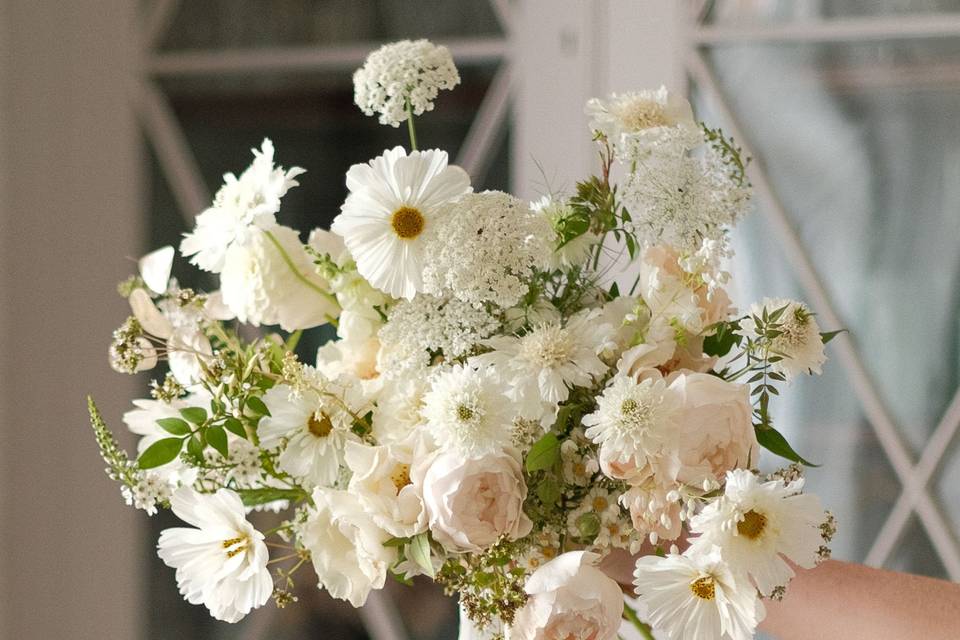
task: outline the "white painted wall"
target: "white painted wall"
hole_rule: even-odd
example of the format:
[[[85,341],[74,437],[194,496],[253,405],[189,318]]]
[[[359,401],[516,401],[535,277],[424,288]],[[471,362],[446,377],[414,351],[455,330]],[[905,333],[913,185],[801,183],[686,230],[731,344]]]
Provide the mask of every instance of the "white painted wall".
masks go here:
[[[147,546],[138,528],[143,516],[124,507],[116,486],[105,477],[85,414],[85,393],[95,394],[106,415],[115,425],[134,390],[134,380],[111,372],[105,355],[111,329],[125,316],[124,302],[115,295],[114,284],[133,270],[132,257],[143,247],[139,137],[125,91],[128,70],[137,58],[134,40],[137,2],[88,0],[0,0],[0,259],[0,492],[3,496],[0,535],[0,637],[14,639],[137,639],[141,604],[138,568]]]

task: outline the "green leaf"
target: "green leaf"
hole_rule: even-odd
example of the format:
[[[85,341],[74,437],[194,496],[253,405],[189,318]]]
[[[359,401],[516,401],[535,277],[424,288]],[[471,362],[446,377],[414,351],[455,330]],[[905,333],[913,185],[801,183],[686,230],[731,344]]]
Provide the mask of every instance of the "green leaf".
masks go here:
[[[221,454],[225,459],[228,455],[228,445],[226,432],[221,426],[211,426],[206,431],[206,439],[208,444]]]
[[[392,578],[401,584],[408,586],[413,586],[414,582],[410,579],[390,569],[389,573]]]
[[[823,332],[820,334],[823,345],[829,342],[838,335],[847,331],[844,329],[840,330],[833,331],[827,332]]]
[[[617,298],[620,294],[617,282],[614,282],[610,288],[609,293],[611,298]]]
[[[203,446],[198,435],[195,434],[187,440],[187,452],[193,458],[202,460],[203,456]]]
[[[741,336],[736,332],[740,329],[739,322],[720,322],[715,325],[716,331],[711,335],[704,338],[703,345],[703,350],[705,354],[718,357],[726,355],[735,345],[739,345],[741,341]]]
[[[177,457],[181,450],[185,439],[173,437],[159,440],[146,449],[138,458],[138,464],[141,469],[148,469],[160,466],[168,463],[172,461]]]
[[[240,496],[245,506],[256,506],[279,500],[287,500],[293,502],[303,499],[306,495],[303,491],[295,489],[264,488],[262,489],[234,489]]]
[[[809,467],[815,467],[820,466],[806,460],[795,451],[787,441],[782,434],[772,427],[759,427],[754,427],[759,444],[768,450],[782,457]]]
[[[411,538],[407,537],[394,537],[389,539],[382,543],[384,547],[402,547],[410,543]]]
[[[553,477],[547,477],[537,485],[537,495],[541,502],[544,506],[553,507],[559,499],[561,494],[561,489],[558,482]]]
[[[224,420],[223,427],[232,433],[242,438],[246,439],[247,435],[243,426],[239,419],[229,417]]]
[[[198,425],[203,424],[207,418],[207,414],[206,410],[200,407],[190,407],[181,410],[180,413],[188,422]]]
[[[526,470],[531,473],[536,471],[548,469],[552,467],[559,461],[560,453],[560,444],[555,434],[550,432],[539,439],[531,448],[527,455],[525,463]]]
[[[406,556],[420,567],[431,578],[436,577],[431,559],[431,551],[428,533],[424,532],[412,538],[407,548]]]
[[[294,352],[303,334],[303,330],[297,330],[290,334],[285,343],[284,348],[285,352]]]
[[[191,429],[187,422],[178,418],[163,418],[156,421],[158,425],[166,431],[177,436],[184,436],[191,433]]]
[[[269,410],[260,398],[255,396],[247,397],[246,403],[246,407],[250,409],[256,416],[270,416]]]

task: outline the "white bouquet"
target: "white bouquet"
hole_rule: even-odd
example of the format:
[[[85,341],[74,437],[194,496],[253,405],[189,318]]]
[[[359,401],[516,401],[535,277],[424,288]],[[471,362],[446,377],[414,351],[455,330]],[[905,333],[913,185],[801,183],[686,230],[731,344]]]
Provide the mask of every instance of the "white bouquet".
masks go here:
[[[426,575],[457,595],[468,626],[513,639],[565,638],[614,639],[624,617],[648,637],[653,628],[672,638],[750,638],[764,615],[763,599],[782,597],[797,565],[810,568],[827,555],[836,524],[815,496],[803,493],[802,460],[772,424],[770,403],[795,376],[821,371],[826,340],[810,310],[800,302],[769,298],[738,315],[726,293],[729,230],[748,209],[747,159],[721,132],[696,122],[688,102],[661,89],[592,99],[586,107],[600,168],[568,194],[550,193],[533,204],[497,191],[473,192],[468,175],[439,150],[417,150],[413,117],[431,109],[438,92],[460,82],[448,50],[423,40],[383,46],[354,75],[357,105],[387,125],[409,124],[410,150],[397,146],[346,174],[349,194],[330,230],[314,229],[307,240],[277,220],[282,198],[304,171],[275,167],[273,145],[266,139],[248,169],[226,181],[178,250],[200,269],[219,275],[220,291],[204,293],[181,287],[170,276],[175,250],[168,246],[143,258],[139,275],[120,285],[133,313],[114,334],[109,357],[117,370],[134,374],[166,359],[170,373],[151,383],[151,399],[136,400],[123,421],[141,438],[136,461],[127,458],[90,401],[91,418],[102,454],[128,503],[150,514],[167,507],[188,525],[161,533],[158,556],[174,569],[183,597],[231,623],[273,598],[279,607],[295,600],[293,589],[311,564],[320,587],[358,607],[391,576],[405,582]],[[635,559],[635,599],[626,604],[620,587],[597,566],[616,550]],[[302,329],[331,324],[339,335],[306,363],[293,353]],[[280,511],[275,528],[259,532],[246,518],[251,509]],[[790,462],[769,476],[755,470],[764,448]],[[241,325],[281,327],[276,333],[241,330]]]

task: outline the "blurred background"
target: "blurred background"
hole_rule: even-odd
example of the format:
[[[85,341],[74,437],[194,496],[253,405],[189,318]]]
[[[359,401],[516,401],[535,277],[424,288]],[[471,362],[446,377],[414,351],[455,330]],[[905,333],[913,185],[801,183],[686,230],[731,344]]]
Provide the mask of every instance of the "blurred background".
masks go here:
[[[244,0],[0,0],[0,626],[0,638],[161,639],[357,638],[429,640],[454,637],[456,607],[427,583],[412,591],[395,583],[360,612],[324,596],[304,577],[299,604],[279,611],[269,604],[236,626],[213,622],[204,609],[182,603],[171,571],[154,556],[155,535],[171,521],[124,508],[117,487],[105,478],[85,416],[84,396],[91,392],[114,427],[132,398],[144,395],[147,381],[112,373],[105,357],[110,333],[128,313],[113,286],[135,270],[135,258],[161,244],[175,243],[220,184],[222,172],[242,170],[265,135],[275,140],[280,164],[310,171],[285,199],[279,221],[302,230],[329,224],[345,194],[344,171],[405,140],[403,131],[379,126],[353,106],[351,75],[369,51],[388,40],[427,37],[450,46],[463,78],[463,85],[439,98],[436,110],[417,122],[422,145],[446,149],[472,176],[475,188],[509,189],[525,198],[570,187],[594,167],[582,104],[591,96],[663,85],[690,96],[701,119],[722,127],[752,154],[757,211],[734,233],[736,301],[741,308],[766,294],[808,300],[825,330],[846,327],[851,332],[831,342],[824,376],[800,381],[773,410],[789,439],[804,456],[823,465],[807,477],[841,522],[835,557],[960,581],[960,459],[955,449],[960,407],[960,0]],[[204,286],[197,271],[176,272],[182,282]]]

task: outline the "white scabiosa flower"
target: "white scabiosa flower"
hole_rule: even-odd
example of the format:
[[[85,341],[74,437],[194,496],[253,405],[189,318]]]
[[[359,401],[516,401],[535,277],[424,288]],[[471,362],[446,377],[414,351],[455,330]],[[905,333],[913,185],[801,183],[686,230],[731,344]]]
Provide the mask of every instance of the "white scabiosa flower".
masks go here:
[[[776,588],[785,586],[795,573],[784,558],[804,568],[811,568],[818,562],[818,550],[824,542],[819,528],[828,519],[817,495],[801,493],[803,478],[785,484],[782,480],[762,482],[749,470],[737,469],[727,473],[724,495],[706,506],[690,523],[691,532],[699,534],[694,540],[692,548],[719,547],[724,559],[732,568],[749,574],[763,595],[770,595]]]
[[[354,73],[355,102],[366,115],[378,114],[379,123],[396,127],[410,116],[409,111],[416,115],[433,110],[433,102],[440,90],[454,88],[461,81],[450,52],[446,47],[436,45],[424,39],[414,41],[405,40],[385,45],[369,54],[363,66]]]
[[[339,309],[334,297],[328,290],[328,283],[316,273],[297,232],[289,227],[275,225],[270,227],[251,230],[244,243],[235,243],[227,250],[220,276],[223,302],[236,316],[238,320],[256,325],[278,324],[287,331],[310,328],[327,322],[336,315]]]
[[[230,172],[224,176],[225,183],[217,193],[212,206],[197,216],[195,230],[185,235],[180,247],[183,256],[192,256],[191,262],[204,270],[219,273],[223,268],[227,250],[235,242],[245,242],[250,229],[255,227],[268,228],[276,223],[275,215],[280,206],[280,200],[290,188],[298,184],[294,178],[306,171],[296,166],[286,171],[281,167],[274,167],[274,148],[270,139],[264,139],[261,150],[252,149],[255,160],[238,178]]]
[[[315,390],[296,392],[288,385],[278,384],[264,394],[263,401],[271,414],[261,419],[258,428],[261,447],[267,449],[283,447],[278,462],[280,469],[315,486],[330,486],[338,479],[345,443],[354,437],[350,430],[353,420],[344,405],[348,400],[330,397]],[[327,392],[334,395],[342,394],[345,390],[331,384]]]
[[[477,458],[500,451],[512,444],[514,411],[510,404],[504,401],[504,390],[493,370],[489,367],[477,368],[466,365],[455,365],[437,373],[432,379],[430,390],[424,394],[422,411],[427,427],[441,449],[453,449],[465,457]]]
[[[595,378],[607,371],[608,367],[599,357],[612,333],[610,325],[599,324],[598,314],[586,311],[574,315],[564,325],[559,322],[535,325],[522,336],[495,336],[484,341],[493,351],[474,358],[478,364],[492,367],[508,386],[510,398],[516,402],[521,416],[528,419],[536,420],[552,416],[558,403],[568,400],[571,386],[590,386]]]
[[[487,302],[506,308],[516,305],[527,292],[532,270],[548,266],[552,249],[550,242],[553,232],[545,218],[531,210],[528,204],[506,193],[495,191],[487,191],[468,195],[444,207],[441,224],[436,225],[430,232],[424,257],[423,283],[425,292],[440,296],[446,293],[475,305]]]
[[[435,225],[441,206],[470,191],[469,177],[463,169],[448,165],[448,155],[440,150],[413,151],[408,156],[402,147],[396,147],[367,163],[352,166],[345,179],[350,193],[330,229],[341,236],[356,262],[358,271],[373,286],[395,297],[411,298],[423,288],[424,234]]]
[[[195,528],[173,528],[162,531],[158,543],[158,556],[169,566],[176,569],[176,577],[180,592],[190,604],[204,604],[215,618],[227,622],[237,622],[253,609],[261,606],[269,599],[273,589],[273,582],[268,567],[268,550],[263,540],[264,536],[246,520],[244,504],[236,493],[224,488],[211,495],[200,494],[184,486],[173,493],[171,504],[174,514]]]
[[[647,609],[646,618],[656,631],[664,632],[671,640],[752,640],[756,626],[765,615],[763,607],[752,585],[732,572],[721,560],[719,548],[706,553],[643,557],[638,560],[634,574],[638,601]]]
[[[318,577],[319,587],[327,590],[332,597],[348,601],[355,607],[363,606],[371,590],[383,588],[389,568],[396,560],[397,552],[395,547],[388,547],[383,544],[391,538],[390,534],[378,527],[363,509],[357,497],[350,492],[316,488],[313,494],[314,506],[310,509],[307,521],[298,530],[299,541],[310,551],[313,565]]]
[[[820,374],[822,365],[826,360],[824,345],[815,316],[803,302],[780,298],[765,298],[762,303],[756,303],[751,306],[748,316],[741,323],[741,332],[743,336],[752,339],[760,339],[769,346],[770,353],[783,358],[772,364],[771,368],[785,376],[788,380],[798,375],[813,373]],[[768,341],[758,335],[758,327],[753,317],[762,318],[765,313],[769,315],[784,309],[775,322],[779,335]]]
[[[602,133],[614,145],[624,144],[630,138],[649,146],[668,138],[678,138],[688,146],[694,146],[699,140],[699,130],[690,105],[687,100],[662,86],[656,90],[646,90],[621,94],[613,93],[605,99],[592,98],[587,102],[585,110],[590,119],[590,128],[595,133]]]
[[[646,379],[640,382],[626,376],[617,374],[598,398],[598,407],[596,411],[583,417],[582,422],[586,427],[585,436],[601,446],[601,458],[629,464],[636,468],[643,467],[650,459],[659,455],[670,440],[671,432],[681,407],[675,394],[662,379]]]
[[[581,551],[573,551],[562,554],[538,568],[527,580],[525,590],[530,597],[524,607],[518,611],[507,636],[512,640],[545,640],[557,638],[592,640],[615,640],[619,631],[624,605],[622,592],[616,582],[605,574],[596,566],[600,559],[597,554]]]

